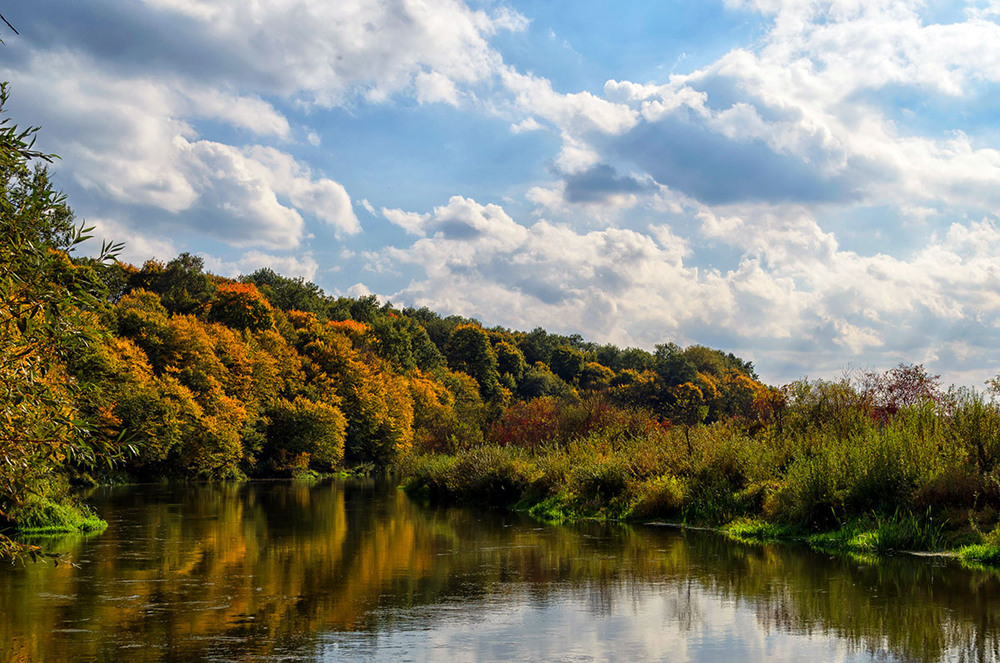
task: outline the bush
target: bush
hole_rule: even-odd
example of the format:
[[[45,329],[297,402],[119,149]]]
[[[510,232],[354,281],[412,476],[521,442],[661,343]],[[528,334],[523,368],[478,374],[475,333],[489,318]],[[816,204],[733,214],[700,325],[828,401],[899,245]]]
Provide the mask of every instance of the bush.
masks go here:
[[[638,486],[636,490],[637,496],[629,514],[632,518],[645,519],[673,517],[681,514],[688,489],[683,481],[672,475],[662,475],[653,479],[647,480]]]
[[[404,464],[404,469],[409,476],[404,486],[407,492],[433,497],[448,497],[467,502],[503,505],[510,505],[520,501],[531,484],[535,470],[518,449],[493,446],[484,446],[461,452],[455,456],[426,455],[412,458]]]

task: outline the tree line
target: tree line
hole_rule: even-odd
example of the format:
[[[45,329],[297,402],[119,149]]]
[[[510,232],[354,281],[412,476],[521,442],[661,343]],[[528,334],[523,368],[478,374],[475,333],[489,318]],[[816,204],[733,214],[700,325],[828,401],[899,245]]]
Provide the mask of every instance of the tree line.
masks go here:
[[[316,284],[263,269],[233,280],[206,272],[202,259],[190,253],[133,266],[117,259],[121,246],[106,243],[94,258],[75,255],[91,230],[76,222],[65,197],[54,187],[46,166],[54,157],[33,149],[37,128],[20,129],[5,116],[0,121],[0,520],[2,529],[63,526],[68,518],[81,528],[94,525],[85,508],[68,497],[71,484],[112,480],[233,479],[331,471],[346,467],[387,468],[416,451],[453,452],[503,440],[508,421],[554,401],[571,403],[597,397],[618,408],[643,408],[659,421],[690,425],[735,417],[762,418],[773,391],[759,382],[751,364],[731,354],[700,346],[659,345],[654,352],[586,342],[583,337],[486,327],[473,319],[381,303],[373,296],[357,298],[327,296]],[[0,533],[3,551],[27,550]],[[0,114],[8,91],[0,87]]]

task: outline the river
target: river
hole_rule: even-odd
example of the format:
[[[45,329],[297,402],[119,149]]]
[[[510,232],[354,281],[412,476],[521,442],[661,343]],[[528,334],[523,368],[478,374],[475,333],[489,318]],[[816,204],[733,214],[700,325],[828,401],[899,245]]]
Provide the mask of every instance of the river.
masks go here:
[[[67,552],[74,565],[0,565],[0,661],[733,661],[1000,661],[1000,576],[994,572],[966,570],[951,559],[900,557],[882,559],[836,558],[791,545],[736,544],[715,533],[657,527],[598,524],[544,525],[518,514],[492,510],[419,505],[390,484],[358,479],[310,485],[281,482],[180,486],[133,486],[96,489],[86,498],[110,524],[102,535],[39,539],[50,549]]]

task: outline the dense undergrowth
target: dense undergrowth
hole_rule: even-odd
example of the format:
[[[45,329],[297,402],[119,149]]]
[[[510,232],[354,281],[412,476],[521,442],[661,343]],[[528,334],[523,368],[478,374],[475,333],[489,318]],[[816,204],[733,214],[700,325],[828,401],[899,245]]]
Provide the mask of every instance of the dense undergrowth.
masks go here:
[[[406,461],[406,490],[432,499],[499,504],[524,509],[539,518],[554,520],[601,518],[725,527],[732,537],[747,540],[804,539],[816,548],[865,554],[907,550],[963,549],[962,555],[988,564],[1000,560],[1000,533],[996,529],[1000,497],[1000,409],[981,394],[963,389],[941,394],[935,387],[904,403],[886,388],[901,372],[856,381],[797,383],[784,388],[785,399],[768,422],[731,420],[696,426],[663,424],[646,411],[613,408],[598,399],[580,403],[564,402],[554,409],[552,431],[566,430],[560,419],[597,421],[589,430],[564,433],[522,444],[505,432],[503,418],[494,426],[485,444],[453,454],[416,454]]]

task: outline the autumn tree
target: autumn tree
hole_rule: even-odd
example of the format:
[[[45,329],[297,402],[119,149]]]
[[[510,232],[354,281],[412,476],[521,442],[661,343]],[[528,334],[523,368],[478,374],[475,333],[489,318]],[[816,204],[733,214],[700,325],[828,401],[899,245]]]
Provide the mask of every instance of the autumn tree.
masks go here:
[[[597,362],[586,362],[577,378],[581,388],[589,390],[603,390],[608,388],[615,375],[611,369]]]
[[[55,190],[44,167],[33,165],[52,158],[33,149],[37,129],[20,130],[5,117],[0,122],[0,520],[15,523],[30,496],[59,499],[58,472],[67,462],[90,464],[100,456],[112,459],[119,450],[91,437],[88,424],[79,418],[74,404],[80,388],[64,368],[68,353],[101,334],[94,317],[86,311],[99,305],[100,284],[93,280],[93,271],[73,265],[67,254],[87,238],[87,229],[75,225],[64,196]],[[0,554],[35,554],[37,549],[21,546],[0,533]],[[117,247],[104,245],[97,259],[102,262],[111,259]],[[7,85],[0,85],[0,114],[7,99]]]
[[[286,467],[299,458],[317,470],[328,471],[339,465],[344,457],[347,421],[344,415],[336,405],[328,402],[313,402],[299,395],[293,402],[282,400],[276,403],[268,412],[267,442],[265,461],[278,468]]]
[[[208,316],[210,320],[223,323],[235,329],[255,331],[271,327],[273,322],[271,305],[260,293],[252,283],[229,282],[218,285],[214,298],[210,303]]]
[[[940,376],[929,374],[923,366],[901,363],[896,367],[883,372],[867,371],[860,376],[860,393],[866,404],[871,410],[873,418],[884,424],[903,409],[926,403],[935,404],[941,402]]]

